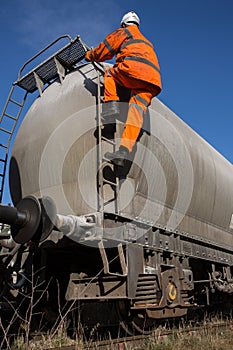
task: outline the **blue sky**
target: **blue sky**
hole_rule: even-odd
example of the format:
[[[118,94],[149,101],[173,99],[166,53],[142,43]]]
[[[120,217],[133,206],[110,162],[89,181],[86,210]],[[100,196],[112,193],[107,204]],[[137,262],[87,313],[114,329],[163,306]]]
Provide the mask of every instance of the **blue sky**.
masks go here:
[[[181,0],[144,1],[138,0],[123,1],[101,0],[97,1],[75,0],[58,1],[52,0],[2,0],[0,11],[1,64],[0,69],[0,110],[2,110],[12,83],[17,79],[18,71],[23,64],[36,53],[60,35],[69,34],[74,38],[78,33],[88,46],[95,46],[110,32],[117,28],[124,13],[133,10],[137,12],[141,19],[141,32],[153,42],[159,58],[162,74],[163,90],[158,98],[163,102],[232,163],[233,163],[233,96],[233,4],[232,0],[197,0],[193,1]]]

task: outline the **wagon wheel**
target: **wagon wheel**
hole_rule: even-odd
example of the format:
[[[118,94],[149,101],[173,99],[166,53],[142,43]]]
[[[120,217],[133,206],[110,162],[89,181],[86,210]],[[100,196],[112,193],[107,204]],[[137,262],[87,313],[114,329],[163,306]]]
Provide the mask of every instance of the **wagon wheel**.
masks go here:
[[[130,335],[141,334],[148,335],[146,334],[150,334],[153,332],[157,325],[155,320],[151,318],[147,317],[145,310],[139,311],[134,311],[130,310],[130,306],[128,301],[118,301],[116,304],[116,309],[118,316],[120,325],[126,333]]]

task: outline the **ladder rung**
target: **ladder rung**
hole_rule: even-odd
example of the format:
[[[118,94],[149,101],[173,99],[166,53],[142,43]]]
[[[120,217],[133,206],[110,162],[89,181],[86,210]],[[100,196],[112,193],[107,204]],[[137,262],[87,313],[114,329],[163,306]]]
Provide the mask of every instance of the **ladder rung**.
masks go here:
[[[4,164],[6,160],[4,159],[0,159],[0,162],[4,162]]]
[[[117,201],[116,200],[115,195],[114,198],[111,199],[105,202],[104,201],[104,206],[106,206],[113,202]]]
[[[12,132],[8,130],[1,128],[0,127],[0,131],[7,133],[11,135],[12,135]]]
[[[3,179],[4,176],[5,175],[0,173],[0,177],[2,177]]]
[[[19,107],[23,107],[23,104],[18,102],[15,100],[10,98],[9,101],[19,106]]]
[[[106,183],[113,186],[117,187],[117,183],[115,183],[111,181],[104,179],[104,183]]]
[[[116,142],[107,138],[103,136],[101,136],[101,139],[107,142],[112,145],[116,145]]]
[[[3,144],[0,144],[0,147],[2,147],[6,149],[9,147]]]
[[[4,117],[5,116],[15,121],[18,119],[14,117],[7,113],[4,113]]]

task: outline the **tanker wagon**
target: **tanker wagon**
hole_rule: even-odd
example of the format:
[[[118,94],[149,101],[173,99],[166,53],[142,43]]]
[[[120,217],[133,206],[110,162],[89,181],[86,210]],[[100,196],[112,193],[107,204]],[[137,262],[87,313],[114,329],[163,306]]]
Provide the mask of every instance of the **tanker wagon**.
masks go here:
[[[103,87],[103,72],[107,66],[82,62],[87,48],[79,36],[74,39],[68,38],[68,44],[24,75],[21,70],[18,79],[14,84],[3,113],[1,125],[1,146],[6,155],[2,160],[4,167],[2,174],[3,180],[9,163],[9,182],[13,206],[0,205],[0,222],[11,226],[9,233],[1,235],[1,269],[0,288],[2,309],[7,309],[6,300],[12,304],[25,306],[24,296],[34,292],[38,314],[48,323],[59,318],[63,310],[67,310],[70,305],[85,323],[100,324],[119,322],[128,333],[141,333],[151,331],[159,320],[185,317],[191,310],[226,303],[232,307],[233,283],[232,273],[233,257],[233,169],[231,164],[160,101],[155,98],[146,115],[144,125],[135,147],[124,167],[116,167],[103,157],[106,151],[114,151],[119,142],[128,106],[128,90],[121,89],[121,115],[104,125],[101,118]],[[20,104],[11,97],[15,89],[23,90],[27,94],[38,94],[22,121],[14,140],[11,155],[7,161],[9,145],[26,98]],[[10,119],[7,110],[10,103],[19,104],[19,112],[10,131],[3,128],[3,121]],[[2,140],[7,135],[9,144],[4,144]]]

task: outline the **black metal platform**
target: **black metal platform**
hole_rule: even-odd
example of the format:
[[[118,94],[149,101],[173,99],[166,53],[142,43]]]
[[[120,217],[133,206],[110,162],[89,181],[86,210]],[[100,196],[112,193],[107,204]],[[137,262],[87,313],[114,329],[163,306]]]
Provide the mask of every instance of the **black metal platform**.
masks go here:
[[[86,50],[85,46],[81,40],[79,36],[78,36],[63,48],[47,59],[31,71],[21,78],[16,81],[13,85],[17,85],[25,90],[30,93],[32,93],[38,89],[37,81],[36,80],[36,75],[44,84],[48,84],[58,77],[58,70],[56,60],[67,70],[69,71],[73,69],[75,64],[84,58],[87,50]]]

